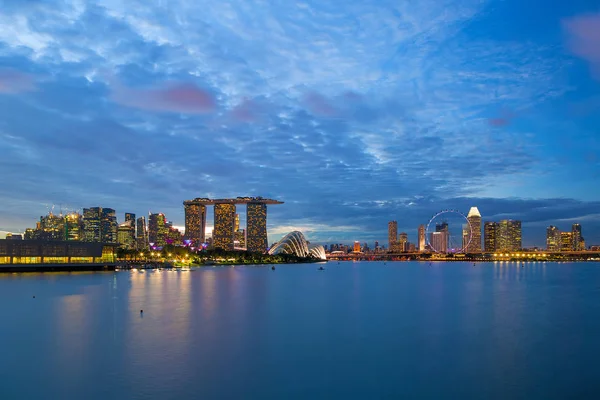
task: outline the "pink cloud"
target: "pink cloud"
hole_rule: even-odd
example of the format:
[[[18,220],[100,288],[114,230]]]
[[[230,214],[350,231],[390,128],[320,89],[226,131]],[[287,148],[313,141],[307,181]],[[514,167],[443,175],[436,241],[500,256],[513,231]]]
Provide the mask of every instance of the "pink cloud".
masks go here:
[[[0,70],[0,93],[12,94],[30,91],[36,90],[35,82],[32,76],[15,70],[9,69]]]
[[[494,118],[487,119],[491,127],[503,127],[509,125],[516,116],[515,113],[512,112],[508,110],[505,110],[501,112],[501,116]]]
[[[563,26],[568,35],[567,43],[570,50],[576,55],[584,59],[590,63],[597,78],[600,79],[600,14],[590,14],[567,19],[563,21]]]
[[[336,109],[333,107],[325,97],[315,92],[309,92],[304,98],[304,102],[310,112],[316,115],[324,116],[328,117],[335,116],[337,113]]]
[[[233,108],[232,113],[233,118],[238,121],[243,122],[254,122],[258,119],[259,107],[252,99],[244,98],[240,104]]]
[[[200,114],[212,112],[216,107],[216,103],[214,98],[211,93],[192,84],[188,83],[178,83],[158,88],[145,89],[129,88],[116,85],[112,94],[112,100],[122,105],[145,110],[164,112],[172,112],[190,114]]]

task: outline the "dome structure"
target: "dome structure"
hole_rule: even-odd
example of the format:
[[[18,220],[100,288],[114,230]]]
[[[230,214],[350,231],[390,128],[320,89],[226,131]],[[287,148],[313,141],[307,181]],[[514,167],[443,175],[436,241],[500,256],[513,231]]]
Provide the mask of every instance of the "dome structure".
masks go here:
[[[282,254],[289,254],[301,257],[307,257],[311,256],[317,258],[326,260],[324,246],[316,245],[310,245],[303,234],[298,231],[293,231],[284,236],[281,240],[273,245],[269,251],[269,254],[273,255]]]

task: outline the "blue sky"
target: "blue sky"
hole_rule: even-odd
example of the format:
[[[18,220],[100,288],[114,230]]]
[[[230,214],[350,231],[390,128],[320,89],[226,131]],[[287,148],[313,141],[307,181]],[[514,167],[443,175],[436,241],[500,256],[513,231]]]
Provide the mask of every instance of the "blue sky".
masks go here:
[[[567,230],[573,222],[581,222],[588,244],[600,243],[600,4],[596,1],[542,2],[463,0],[286,2],[274,1],[55,1],[0,0],[0,177],[0,231],[19,231],[32,226],[50,203],[73,209],[99,205],[123,212],[163,212],[177,225],[183,225],[182,200],[197,197],[261,196],[282,199],[286,204],[269,208],[269,227],[272,240],[293,229],[301,229],[313,242],[386,241],[387,222],[394,218],[414,242],[417,228],[439,209],[479,207],[484,220],[523,219],[525,245],[542,245],[547,224]]]

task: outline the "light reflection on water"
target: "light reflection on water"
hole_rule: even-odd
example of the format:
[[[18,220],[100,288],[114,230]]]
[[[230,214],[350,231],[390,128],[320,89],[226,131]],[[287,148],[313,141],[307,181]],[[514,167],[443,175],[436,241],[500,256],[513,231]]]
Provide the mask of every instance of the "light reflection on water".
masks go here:
[[[266,267],[221,267],[184,271],[160,271],[72,274],[0,274],[0,299],[5,306],[0,308],[0,341],[3,345],[3,360],[0,364],[0,398],[245,398],[369,398],[378,397],[481,398],[546,398],[585,397],[597,388],[600,324],[600,267],[596,264],[513,263],[509,262],[472,263],[335,263],[318,272],[315,265],[278,266],[275,272]]]

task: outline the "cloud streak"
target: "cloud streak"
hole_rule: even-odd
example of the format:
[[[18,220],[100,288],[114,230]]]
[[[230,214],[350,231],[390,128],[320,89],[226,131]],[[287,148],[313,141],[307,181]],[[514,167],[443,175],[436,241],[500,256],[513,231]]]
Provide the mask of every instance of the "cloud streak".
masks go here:
[[[600,13],[573,17],[562,21],[568,36],[567,43],[570,49],[573,53],[589,62],[597,79],[600,79]]]
[[[0,69],[0,93],[9,94],[14,94],[36,90],[36,86],[34,78],[30,75],[22,72],[11,69]]]

